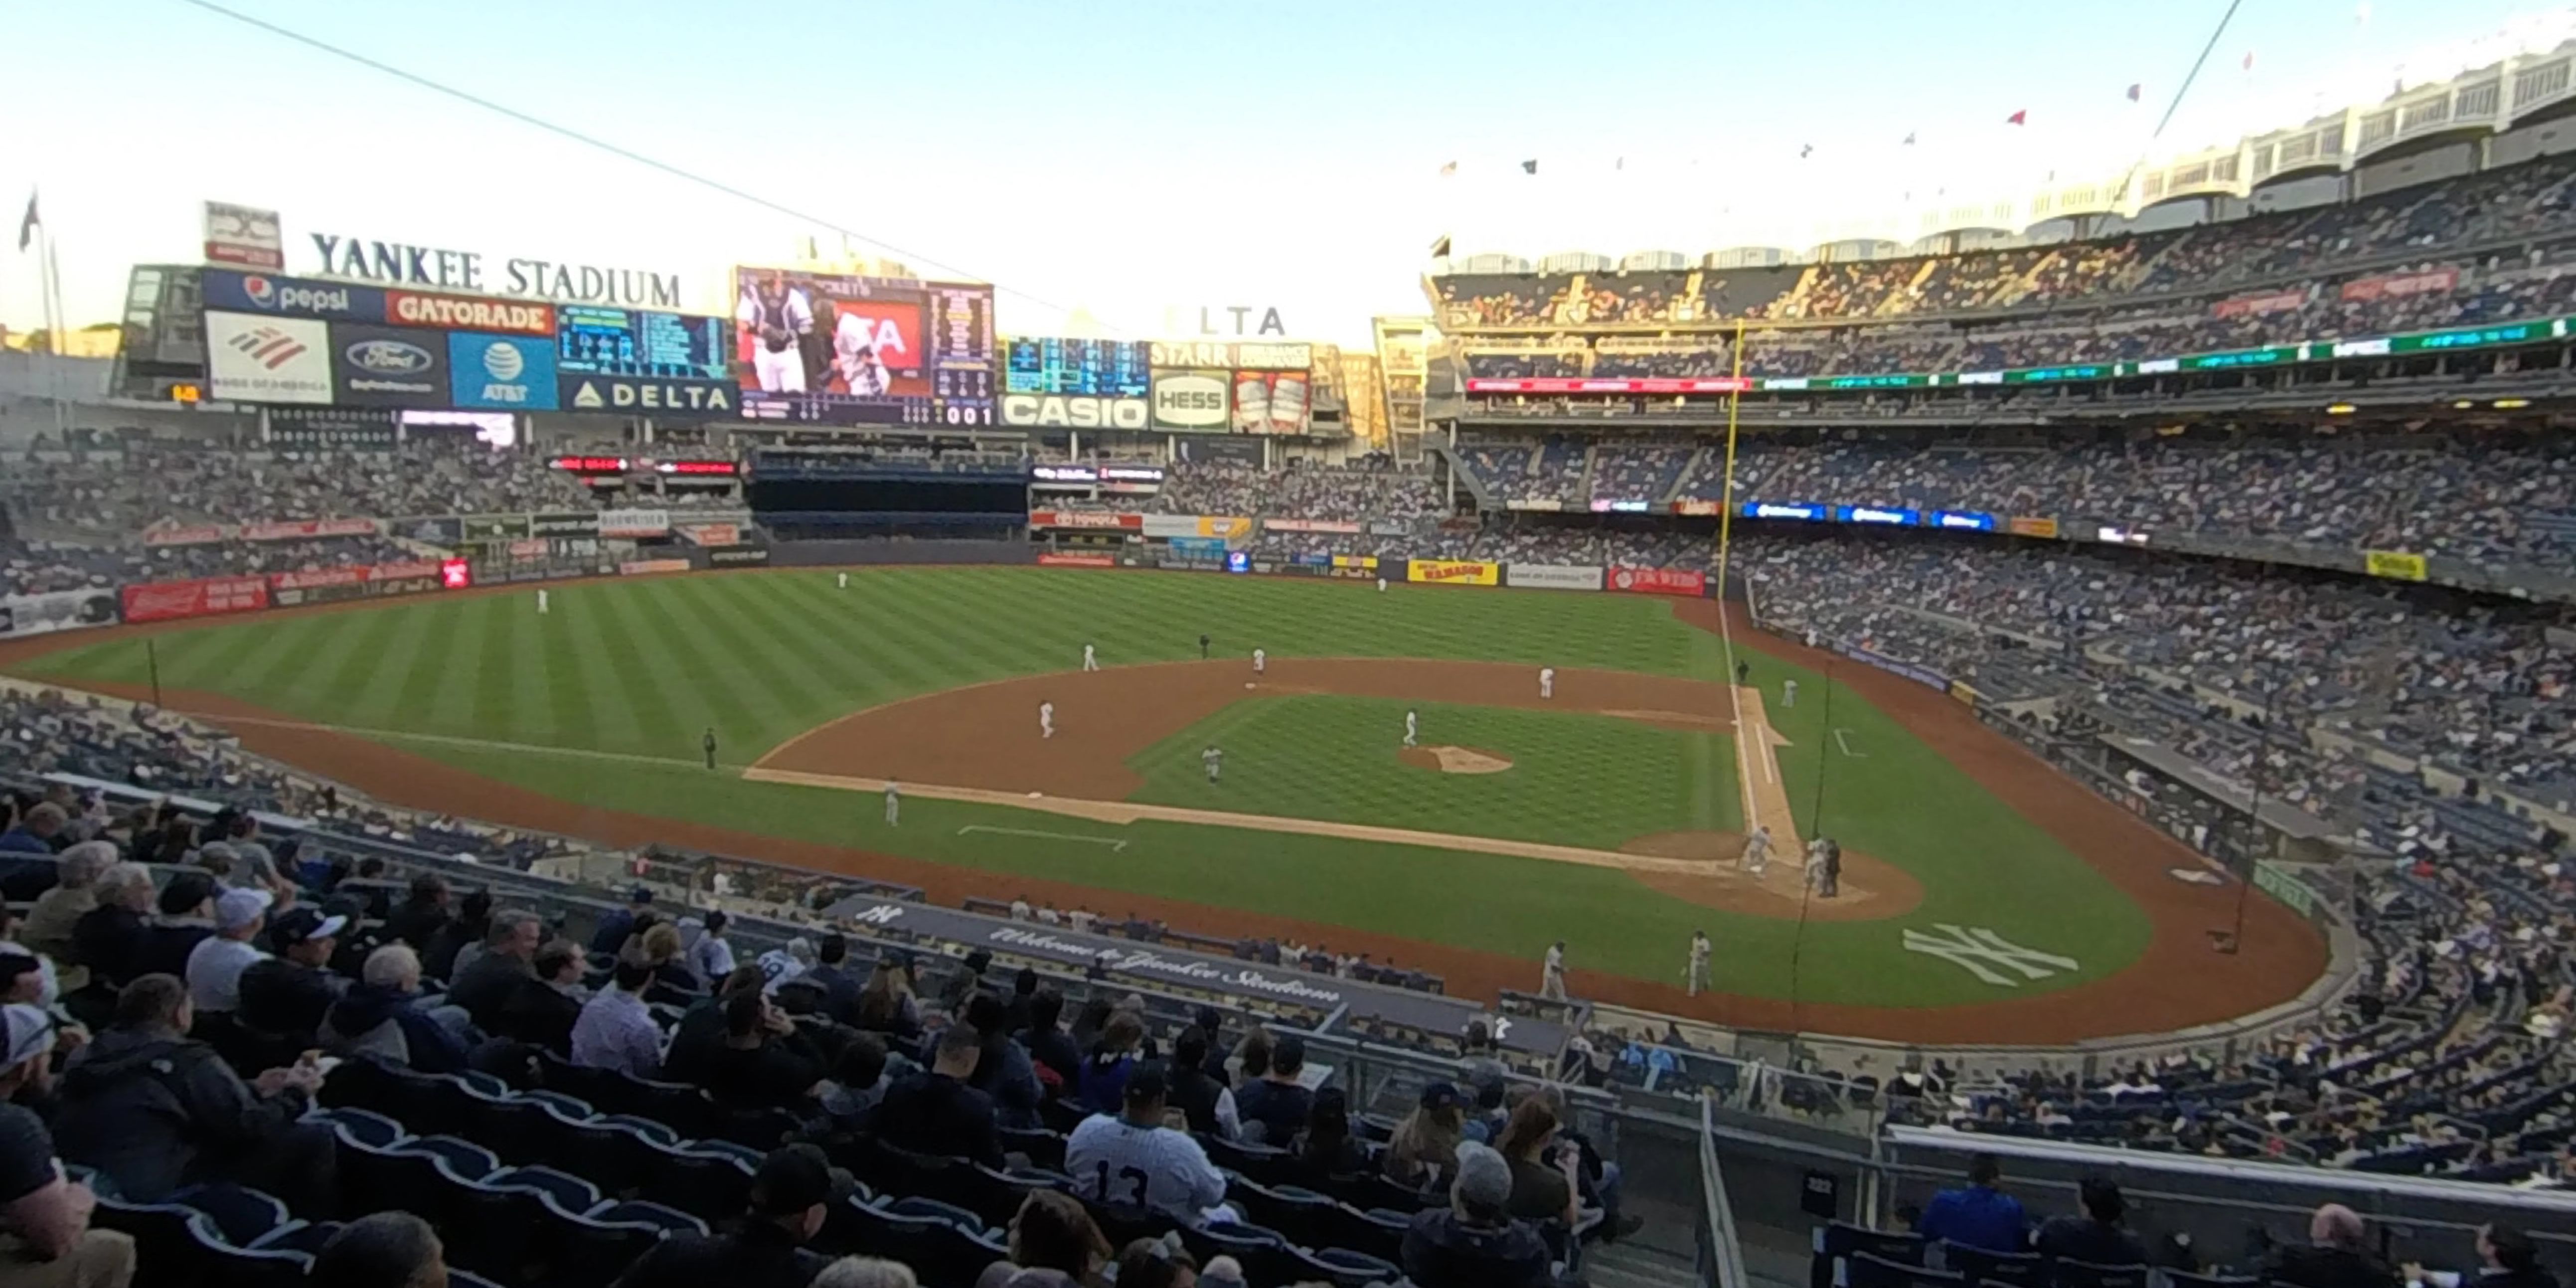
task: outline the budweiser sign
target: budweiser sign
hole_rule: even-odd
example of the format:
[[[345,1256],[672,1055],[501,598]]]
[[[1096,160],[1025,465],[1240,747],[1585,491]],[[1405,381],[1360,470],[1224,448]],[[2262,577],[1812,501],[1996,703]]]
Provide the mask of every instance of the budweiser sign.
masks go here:
[[[2346,301],[2361,302],[2386,298],[2451,292],[2457,284],[2458,273],[2455,268],[2443,268],[2416,273],[2395,275],[2349,281],[2341,287],[2341,298]]]
[[[128,585],[121,589],[121,608],[124,621],[132,623],[259,610],[268,605],[268,585],[263,577],[249,576]]]

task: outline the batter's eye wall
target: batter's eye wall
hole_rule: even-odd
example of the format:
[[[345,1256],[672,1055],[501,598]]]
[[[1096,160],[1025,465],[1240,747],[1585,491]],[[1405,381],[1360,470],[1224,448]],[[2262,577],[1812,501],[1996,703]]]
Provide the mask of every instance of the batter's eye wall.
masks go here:
[[[806,512],[1003,514],[1018,517],[1027,514],[1027,492],[1024,484],[986,479],[930,480],[837,480],[781,479],[752,481],[747,492],[754,511]]]

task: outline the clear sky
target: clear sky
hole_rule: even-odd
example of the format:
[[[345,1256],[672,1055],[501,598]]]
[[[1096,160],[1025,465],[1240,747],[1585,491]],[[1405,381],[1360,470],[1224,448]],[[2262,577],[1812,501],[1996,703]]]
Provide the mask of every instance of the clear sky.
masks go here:
[[[1364,342],[1371,313],[1419,311],[1427,246],[1447,231],[1461,254],[1802,244],[1856,212],[1903,202],[2024,194],[2032,180],[2125,172],[2225,8],[2225,0],[2111,4],[2090,0],[1590,0],[1311,0],[1291,5],[1136,0],[750,3],[746,0],[225,0],[239,10],[738,186],[880,240],[922,274],[994,280],[1006,332],[1049,333],[1081,307],[1109,334],[1153,337],[1176,306],[1275,305],[1300,337]],[[695,303],[717,306],[722,265],[782,260],[811,232],[829,249],[837,236],[373,72],[176,0],[0,0],[0,81],[11,111],[0,141],[0,205],[12,235],[28,189],[40,187],[73,324],[111,319],[130,263],[198,258],[199,201],[211,198],[281,210],[291,271],[315,269],[314,231],[683,274]],[[2571,29],[2568,11],[2486,0],[2245,0],[2157,154],[2222,142],[2430,79]],[[35,270],[10,235],[0,246],[0,321],[25,329],[39,320]]]

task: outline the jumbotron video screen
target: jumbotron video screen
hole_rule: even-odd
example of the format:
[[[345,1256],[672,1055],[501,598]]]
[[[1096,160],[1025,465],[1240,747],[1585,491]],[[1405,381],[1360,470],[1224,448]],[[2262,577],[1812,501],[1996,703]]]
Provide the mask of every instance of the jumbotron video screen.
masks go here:
[[[995,425],[995,341],[993,291],[989,285],[839,275],[786,269],[746,267],[736,270],[735,367],[743,416],[749,419],[839,425],[986,426]]]

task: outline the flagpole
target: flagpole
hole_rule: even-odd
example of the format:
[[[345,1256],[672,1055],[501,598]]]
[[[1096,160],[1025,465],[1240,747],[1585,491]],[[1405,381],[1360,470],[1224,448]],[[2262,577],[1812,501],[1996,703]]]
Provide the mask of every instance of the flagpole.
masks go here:
[[[62,390],[63,362],[63,311],[59,291],[58,268],[49,226],[40,221],[37,226],[40,280],[40,290],[48,337],[47,383],[55,414],[58,446],[68,446],[69,412]]]

